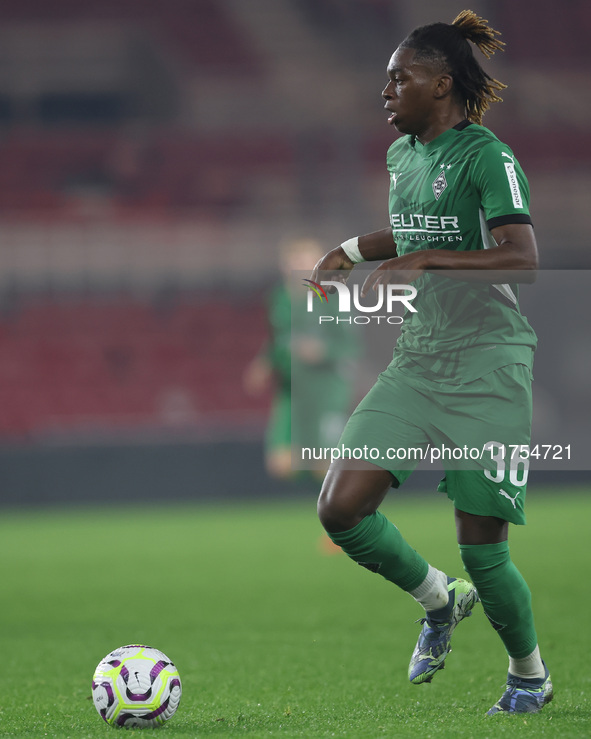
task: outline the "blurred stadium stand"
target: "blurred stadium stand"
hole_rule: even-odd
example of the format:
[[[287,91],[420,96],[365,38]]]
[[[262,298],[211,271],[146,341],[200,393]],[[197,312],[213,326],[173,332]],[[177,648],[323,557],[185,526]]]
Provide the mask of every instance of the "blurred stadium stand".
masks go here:
[[[240,432],[261,431],[260,403],[255,403],[242,391],[241,370],[251,357],[253,349],[262,342],[263,310],[258,300],[210,296],[183,295],[175,292],[147,300],[126,295],[71,296],[23,298],[5,309],[0,326],[0,432],[4,437],[27,438],[76,434],[79,442],[82,434],[91,442],[112,431],[150,433],[157,429],[175,432],[189,429],[193,436],[214,437],[229,426]]]
[[[399,40],[417,24],[452,18],[464,2],[381,0],[114,0],[88,4],[74,0],[6,0],[0,4],[0,432],[5,445],[94,444],[125,439],[208,444],[260,440],[269,398],[246,398],[241,385],[242,371],[265,337],[263,294],[276,277],[276,245],[287,234],[311,234],[331,245],[384,224],[386,202],[385,151],[392,138],[379,100],[387,61]],[[585,0],[571,0],[567,14],[546,3],[479,0],[470,5],[503,31],[508,50],[487,65],[494,76],[509,82],[504,104],[488,114],[486,123],[511,145],[530,177],[534,218],[545,268],[589,268],[587,203],[591,182],[590,101],[585,91],[591,62],[588,52],[591,9]],[[35,496],[23,483],[22,496]]]

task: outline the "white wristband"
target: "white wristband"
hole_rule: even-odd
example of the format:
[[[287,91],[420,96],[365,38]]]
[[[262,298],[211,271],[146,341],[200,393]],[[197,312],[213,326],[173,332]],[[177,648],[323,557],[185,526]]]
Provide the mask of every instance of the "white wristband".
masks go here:
[[[354,264],[366,261],[361,254],[359,248],[359,237],[355,237],[343,242],[340,246],[345,252],[347,256]]]

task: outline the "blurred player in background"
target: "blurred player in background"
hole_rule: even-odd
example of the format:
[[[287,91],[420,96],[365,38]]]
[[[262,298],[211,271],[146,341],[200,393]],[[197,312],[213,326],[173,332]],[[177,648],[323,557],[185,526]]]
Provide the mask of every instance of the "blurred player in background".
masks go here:
[[[293,478],[292,453],[303,447],[334,447],[338,441],[352,404],[352,381],[349,361],[357,352],[345,328],[336,324],[331,330],[320,333],[318,324],[304,310],[302,274],[308,275],[323,253],[321,245],[312,239],[292,239],[285,242],[279,250],[280,268],[282,279],[270,292],[267,302],[269,337],[264,347],[247,368],[244,378],[245,388],[250,394],[258,395],[272,387],[274,394],[265,443],[266,469],[271,476],[281,479]],[[333,304],[325,304],[323,311],[330,314]],[[317,470],[323,477],[326,468]],[[296,397],[292,403],[292,390]]]
[[[390,180],[390,227],[349,240],[323,257],[312,274],[312,280],[342,279],[357,262],[385,260],[365,281],[364,291],[399,283],[416,284],[418,313],[408,313],[392,362],[351,416],[339,443],[348,448],[376,447],[383,455],[376,460],[332,462],[319,498],[319,516],[328,534],[352,559],[409,592],[426,611],[422,629],[409,666],[409,680],[415,684],[429,682],[444,665],[454,629],[479,600],[510,655],[506,690],[488,714],[538,712],[553,696],[548,669],[540,657],[528,586],[511,560],[508,545],[508,523],[525,524],[523,509],[527,476],[527,460],[510,458],[506,444],[529,445],[531,422],[531,370],[537,337],[518,309],[518,282],[533,282],[539,258],[528,208],[528,183],[511,150],[481,125],[482,116],[504,86],[486,74],[475,57],[470,41],[488,57],[502,46],[495,31],[471,11],[463,11],[451,24],[437,23],[416,29],[398,47],[386,68],[389,80],[383,92],[390,124],[403,134],[387,151]],[[457,535],[464,567],[475,584],[448,576],[427,563],[377,509],[391,486],[398,487],[413,471],[387,459],[386,450],[457,443],[459,438],[491,453],[488,467],[457,469],[447,464],[440,488],[454,502]],[[445,278],[445,270],[471,270],[472,287],[466,289],[457,275]],[[489,270],[511,270],[511,280],[501,284]]]

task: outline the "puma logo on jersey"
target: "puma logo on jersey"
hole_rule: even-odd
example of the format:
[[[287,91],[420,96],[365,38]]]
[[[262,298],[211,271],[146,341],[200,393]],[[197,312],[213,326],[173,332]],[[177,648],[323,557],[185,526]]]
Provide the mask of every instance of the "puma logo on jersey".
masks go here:
[[[511,497],[507,492],[500,488],[498,492],[509,500],[510,500],[514,508],[516,509],[516,499],[520,493],[522,491],[518,491],[514,497]]]
[[[443,168],[440,173],[434,181],[432,185],[434,193],[436,200],[440,200],[439,199],[441,195],[447,187],[447,182]]]

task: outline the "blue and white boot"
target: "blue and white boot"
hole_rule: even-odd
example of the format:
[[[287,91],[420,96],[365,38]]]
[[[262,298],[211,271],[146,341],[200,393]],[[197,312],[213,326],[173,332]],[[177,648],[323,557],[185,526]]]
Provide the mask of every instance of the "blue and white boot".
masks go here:
[[[423,626],[409,664],[408,676],[411,683],[418,684],[430,682],[437,671],[444,668],[445,660],[451,649],[451,637],[454,630],[461,620],[471,615],[472,609],[479,600],[477,592],[473,584],[463,579],[448,578],[449,601],[446,607],[437,611],[427,612],[425,618],[419,620]]]
[[[497,703],[486,714],[493,715],[501,712],[510,714],[537,713],[553,699],[553,687],[547,666],[543,662],[545,670],[544,678],[533,678],[527,679],[518,677],[508,673],[506,689]]]

